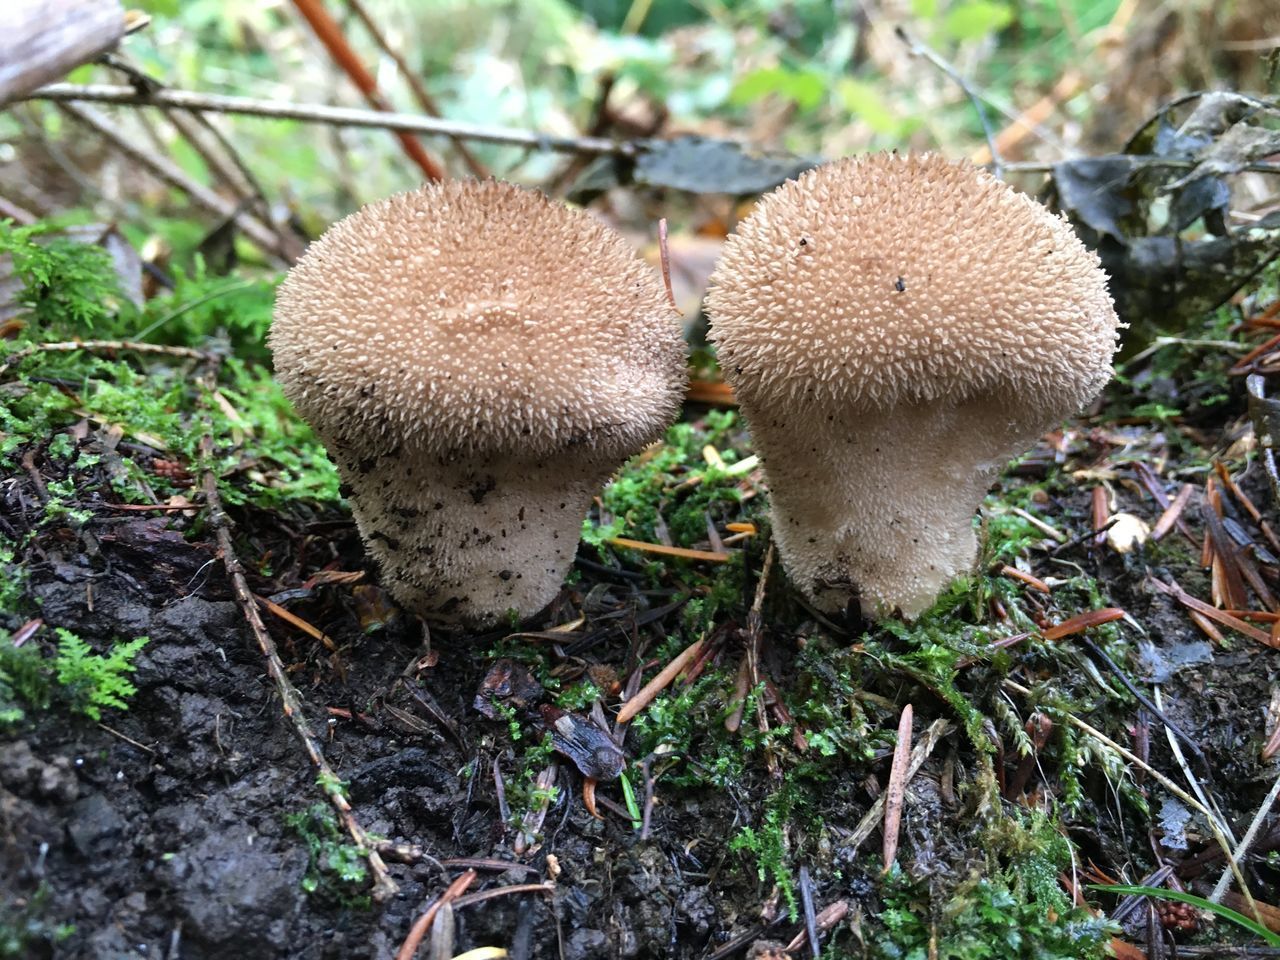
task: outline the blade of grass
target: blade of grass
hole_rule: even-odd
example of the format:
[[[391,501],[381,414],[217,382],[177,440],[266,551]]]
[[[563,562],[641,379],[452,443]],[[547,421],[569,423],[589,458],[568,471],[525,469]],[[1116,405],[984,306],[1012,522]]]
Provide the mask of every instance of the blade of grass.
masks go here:
[[[1280,947],[1280,935],[1275,934],[1259,923],[1230,908],[1190,893],[1168,889],[1135,885],[1089,885],[1089,889],[1116,894],[1147,896],[1154,899],[1169,900],[1185,903],[1212,913],[1253,933],[1269,946]]]

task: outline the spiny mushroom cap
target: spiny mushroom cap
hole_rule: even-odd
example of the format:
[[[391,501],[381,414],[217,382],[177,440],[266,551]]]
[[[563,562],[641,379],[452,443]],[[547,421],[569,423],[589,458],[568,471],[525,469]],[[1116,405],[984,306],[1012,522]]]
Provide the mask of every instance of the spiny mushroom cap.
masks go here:
[[[934,155],[873,154],[842,160],[811,170],[768,195],[730,238],[706,299],[722,368],[745,404],[834,404],[844,408],[885,409],[901,403],[997,396],[1044,407],[1050,420],[1071,413],[1098,392],[1109,377],[1118,323],[1097,256],[1086,249],[1063,219],[979,169]]]
[[[292,269],[279,289],[270,340],[278,376],[289,398],[327,441],[359,452],[402,447],[407,454],[544,457],[574,446],[589,457],[623,459],[655,438],[676,414],[686,373],[678,313],[667,302],[661,280],[616,233],[585,212],[550,201],[541,194],[501,182],[449,181],[375,202],[331,227]]]

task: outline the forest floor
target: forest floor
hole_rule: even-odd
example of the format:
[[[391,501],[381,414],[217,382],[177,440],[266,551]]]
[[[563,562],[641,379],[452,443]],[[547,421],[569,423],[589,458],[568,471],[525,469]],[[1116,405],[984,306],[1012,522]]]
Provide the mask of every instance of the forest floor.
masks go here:
[[[481,636],[427,630],[384,597],[320,450],[270,386],[259,338],[271,291],[201,277],[117,326],[102,311],[85,326],[85,303],[111,303],[103,264],[56,244],[36,249],[9,235],[21,279],[33,256],[55,275],[23,302],[46,322],[11,339],[3,366],[0,504],[0,956],[43,957],[395,957],[428,905],[445,895],[417,955],[448,958],[479,947],[503,948],[511,958],[802,956],[816,933],[826,957],[1133,957],[1190,956],[1280,956],[1249,931],[1208,914],[1097,891],[1090,884],[1144,883],[1208,896],[1226,865],[1216,830],[1241,840],[1275,780],[1280,542],[1243,376],[1271,358],[1243,356],[1275,332],[1275,270],[1189,335],[1130,358],[1098,406],[1013,464],[984,504],[981,565],[916,623],[834,624],[805,610],[769,552],[766,498],[743,425],[732,411],[691,403],[665,444],[634,460],[596,503],[570,584],[535,621]],[[1240,864],[1265,920],[1280,913],[1280,828],[1268,817]],[[332,775],[321,773],[283,707],[248,614],[262,617]],[[120,339],[158,319],[168,342],[151,354],[100,344],[77,350],[38,347],[77,334]],[[621,702],[699,640],[683,671],[626,726],[614,722]],[[254,600],[238,596],[217,538],[228,532]],[[905,792],[889,782],[901,730],[913,752]],[[885,871],[882,810],[901,817],[894,867]],[[141,636],[133,673],[103,665],[111,649]],[[617,544],[617,537],[703,552],[689,560]],[[336,811],[346,805],[369,838],[357,846]]]

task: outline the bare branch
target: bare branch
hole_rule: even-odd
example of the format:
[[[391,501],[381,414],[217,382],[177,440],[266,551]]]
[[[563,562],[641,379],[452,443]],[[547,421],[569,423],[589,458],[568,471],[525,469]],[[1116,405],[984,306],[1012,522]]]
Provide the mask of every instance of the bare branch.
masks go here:
[[[201,112],[228,113],[315,123],[405,131],[560,152],[633,157],[640,151],[635,141],[620,141],[599,137],[555,136],[519,129],[443,120],[419,115],[296,103],[166,89],[144,94],[130,86],[100,85],[51,84],[32,92],[25,99],[60,101],[89,101],[122,105],[178,108]]]

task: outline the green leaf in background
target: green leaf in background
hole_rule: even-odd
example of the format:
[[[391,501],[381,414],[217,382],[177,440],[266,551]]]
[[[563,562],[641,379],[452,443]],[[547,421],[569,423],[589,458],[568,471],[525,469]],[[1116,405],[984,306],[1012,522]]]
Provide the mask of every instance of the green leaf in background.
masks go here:
[[[176,16],[181,8],[181,0],[136,0],[131,6],[136,6],[148,14],[170,17]]]
[[[920,18],[931,18],[935,16],[937,12],[937,0],[911,0],[911,10],[913,15]]]
[[[864,122],[878,134],[897,134],[903,129],[903,119],[885,106],[883,93],[874,86],[864,81],[847,77],[841,79],[837,86],[837,92],[841,100],[850,113]]]
[[[1280,936],[1255,921],[1232,909],[1199,896],[1181,891],[1137,885],[1090,885],[1089,889],[1116,894],[1146,896],[1154,899],[1175,901],[1188,904],[1212,913],[1253,933],[1269,946],[1280,946]]]
[[[954,7],[944,17],[942,27],[945,34],[955,40],[968,40],[977,39],[1008,26],[1014,19],[1013,11],[1009,5],[988,0],[973,0]]]
[[[790,100],[802,111],[809,111],[820,105],[824,98],[826,90],[826,81],[822,74],[813,70],[796,71],[781,66],[756,70],[739,80],[730,93],[729,102],[736,106],[749,105],[771,95]]]

